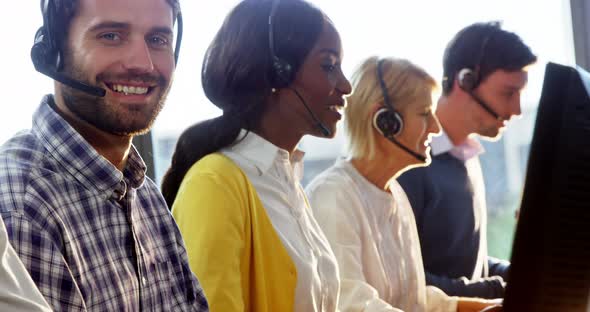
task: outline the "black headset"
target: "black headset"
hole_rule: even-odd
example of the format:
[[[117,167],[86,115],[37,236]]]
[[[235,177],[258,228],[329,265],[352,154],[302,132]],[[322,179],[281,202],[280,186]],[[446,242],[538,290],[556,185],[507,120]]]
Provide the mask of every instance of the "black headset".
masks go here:
[[[269,43],[270,55],[272,60],[273,74],[271,78],[271,83],[274,88],[284,88],[290,85],[294,78],[293,68],[289,62],[285,60],[278,57],[275,49],[274,38],[274,27],[273,20],[275,16],[279,6],[280,0],[274,0],[272,4],[271,10],[269,16],[268,22],[269,28]]]
[[[464,67],[457,72],[457,79],[459,87],[470,95],[482,108],[499,121],[506,120],[503,116],[501,116],[491,108],[489,104],[481,98],[474,92],[481,82],[480,68],[485,56],[485,52],[489,41],[500,27],[500,22],[494,22],[485,35],[480,46],[476,64],[475,64],[474,68]],[[454,82],[446,77],[443,80],[443,88],[447,90],[451,89],[451,84]]]
[[[63,7],[63,0],[40,0],[43,22],[43,26],[38,29],[35,35],[35,40],[31,50],[31,58],[36,70],[48,76],[69,86],[99,97],[104,96],[106,92],[104,89],[91,86],[66,76],[61,71],[63,68],[63,52],[61,48],[63,44],[63,34],[65,31],[65,11]],[[182,16],[180,10],[176,16],[177,28],[177,33],[176,44],[174,54],[176,64],[178,61],[181,44],[183,28]]]
[[[459,86],[466,92],[473,92],[479,85],[481,81],[480,78],[480,68],[484,58],[488,43],[495,32],[495,28],[491,28],[482,41],[479,51],[478,55],[477,62],[474,68],[465,67],[458,71],[457,76]]]
[[[383,96],[384,106],[379,109],[375,114],[373,118],[373,125],[384,137],[394,137],[398,135],[402,132],[404,124],[402,116],[396,111],[391,102],[383,76],[383,70],[382,66],[384,59],[377,60],[377,77]]]
[[[424,163],[428,161],[428,158],[420,154],[401,143],[395,137],[403,131],[404,123],[402,115],[394,108],[389,96],[383,74],[383,70],[382,65],[385,59],[379,59],[377,62],[377,69],[376,67],[378,81],[384,98],[384,106],[379,109],[373,116],[373,125],[380,134],[406,152],[418,160]]]
[[[273,20],[279,7],[280,0],[273,0],[268,20],[269,48],[273,71],[270,80],[271,86],[276,89],[287,88],[293,91],[304,106],[311,117],[314,121],[317,127],[321,132],[323,136],[328,137],[332,135],[332,131],[321,122],[317,116],[313,113],[300,93],[294,88],[289,87],[292,82],[293,82],[295,73],[291,64],[287,61],[278,57],[275,49],[274,38],[274,27]]]

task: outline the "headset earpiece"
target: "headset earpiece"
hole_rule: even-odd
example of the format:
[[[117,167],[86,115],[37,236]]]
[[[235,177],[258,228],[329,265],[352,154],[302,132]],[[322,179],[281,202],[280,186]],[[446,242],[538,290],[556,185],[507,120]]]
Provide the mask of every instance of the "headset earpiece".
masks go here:
[[[403,126],[403,117],[397,112],[393,106],[387,90],[387,87],[383,77],[383,70],[382,66],[384,59],[377,60],[377,78],[383,95],[384,103],[384,107],[380,108],[375,114],[373,120],[373,125],[380,133],[386,137],[393,137],[401,133]]]
[[[293,73],[292,66],[288,62],[273,55],[273,65],[272,63],[273,71],[272,82],[273,88],[278,88],[276,89],[284,88],[290,85],[293,79]]]
[[[50,48],[47,43],[45,38],[45,31],[43,27],[42,27],[37,30],[34,43],[31,49],[31,58],[35,68],[39,68],[43,67],[47,65],[47,61],[50,57],[51,51],[50,53]]]
[[[464,68],[459,71],[457,75],[458,83],[461,88],[462,89],[467,92],[472,92],[478,86],[479,82],[479,75],[477,70],[473,70],[469,68]]]
[[[270,55],[272,59],[272,72],[270,80],[273,88],[277,88],[278,89],[288,87],[294,79],[294,72],[291,64],[285,60],[280,58],[277,56],[274,41],[274,25],[273,21],[277,11],[278,10],[279,0],[275,0],[272,4],[271,11],[269,15],[268,23],[269,31],[269,45]]]
[[[382,107],[374,114],[373,119],[373,125],[378,132],[382,135],[386,137],[394,137],[400,134],[403,130],[403,119],[399,113],[391,110],[385,107]]]

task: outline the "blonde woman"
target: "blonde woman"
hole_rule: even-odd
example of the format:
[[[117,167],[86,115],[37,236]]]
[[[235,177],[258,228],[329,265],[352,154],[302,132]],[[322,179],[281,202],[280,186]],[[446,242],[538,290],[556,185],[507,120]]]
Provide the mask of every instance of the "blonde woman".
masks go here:
[[[383,59],[372,57],[363,62],[352,78],[354,92],[348,99],[348,104],[345,110],[345,126],[348,135],[349,149],[349,158],[338,162],[311,182],[307,191],[316,219],[330,242],[339,264],[341,277],[340,310],[345,311],[404,311],[408,312],[437,311],[479,311],[494,302],[484,300],[449,297],[437,288],[426,285],[418,236],[414,216],[406,195],[395,179],[402,172],[416,166],[426,166],[430,161],[428,144],[431,137],[440,131],[440,126],[435,116],[432,98],[437,83],[425,71],[406,60],[389,58]]]

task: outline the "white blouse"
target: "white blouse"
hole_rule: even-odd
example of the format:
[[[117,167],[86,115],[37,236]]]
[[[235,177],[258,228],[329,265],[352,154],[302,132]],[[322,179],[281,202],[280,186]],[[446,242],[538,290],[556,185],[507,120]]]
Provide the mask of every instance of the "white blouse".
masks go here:
[[[338,261],[341,281],[341,288],[339,308],[343,311],[380,311],[431,312],[456,311],[457,298],[448,296],[438,288],[425,285],[425,277],[418,234],[412,209],[405,193],[397,181],[391,181],[390,193],[378,188],[363,177],[348,160],[339,160],[335,165],[314,179],[306,189],[316,219],[322,228],[330,243]]]
[[[231,147],[225,149],[221,152],[234,161],[245,173],[256,190],[273,226],[294,263],[297,270],[297,280],[295,298],[295,312],[332,312],[337,311],[339,288],[339,276],[337,262],[328,242],[313,216],[300,183],[302,172],[303,152],[297,151],[290,156],[288,152],[281,149],[251,131],[242,141]],[[240,138],[246,132],[242,131]]]

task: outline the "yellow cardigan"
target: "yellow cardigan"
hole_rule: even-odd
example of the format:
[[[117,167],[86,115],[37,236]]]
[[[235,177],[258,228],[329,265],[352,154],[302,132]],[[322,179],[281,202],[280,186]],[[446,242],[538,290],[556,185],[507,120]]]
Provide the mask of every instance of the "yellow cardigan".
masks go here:
[[[237,311],[270,312],[293,311],[297,277],[296,268],[269,219],[256,191],[240,168],[230,159],[219,153],[214,153],[203,158],[193,165],[184,178],[172,208],[172,212],[184,239],[188,253],[191,268],[198,278],[203,288],[212,312],[230,312]]]

